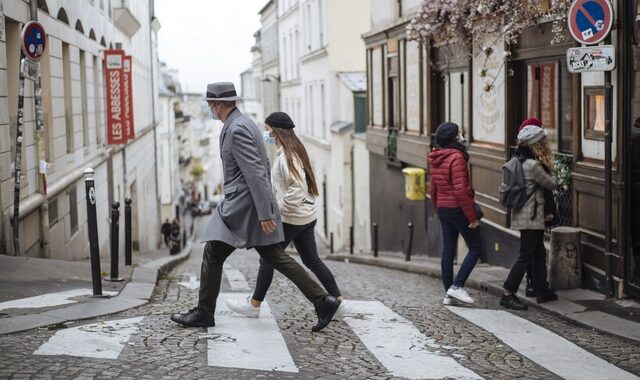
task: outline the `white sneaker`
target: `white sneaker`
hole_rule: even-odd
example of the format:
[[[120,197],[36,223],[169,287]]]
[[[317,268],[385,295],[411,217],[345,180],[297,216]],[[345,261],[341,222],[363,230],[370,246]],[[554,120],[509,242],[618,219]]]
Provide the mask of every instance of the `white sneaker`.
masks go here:
[[[246,300],[230,299],[225,300],[226,306],[232,311],[250,318],[258,318],[260,311],[260,307],[254,307],[251,303],[250,297],[245,299]]]
[[[458,304],[457,300],[453,298],[446,294],[443,300],[443,305],[446,305],[453,306]]]
[[[471,298],[467,291],[462,288],[457,288],[453,286],[451,286],[447,291],[447,295],[460,301],[465,302],[463,303],[473,304],[474,302],[473,298]]]

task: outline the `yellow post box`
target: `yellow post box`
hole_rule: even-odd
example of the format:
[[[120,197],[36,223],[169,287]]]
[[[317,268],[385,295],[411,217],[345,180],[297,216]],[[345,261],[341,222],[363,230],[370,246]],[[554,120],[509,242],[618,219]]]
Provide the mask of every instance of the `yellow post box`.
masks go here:
[[[412,200],[425,200],[425,169],[421,168],[413,167],[408,167],[402,170],[405,177],[405,195],[407,199]]]

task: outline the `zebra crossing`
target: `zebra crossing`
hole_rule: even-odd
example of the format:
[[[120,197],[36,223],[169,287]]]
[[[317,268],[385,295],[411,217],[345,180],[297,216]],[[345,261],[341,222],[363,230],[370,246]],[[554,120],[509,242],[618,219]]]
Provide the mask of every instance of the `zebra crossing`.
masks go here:
[[[441,346],[433,338],[424,334],[412,323],[379,301],[348,300],[341,318],[366,348],[387,371],[390,376],[414,379],[483,379],[483,377],[463,365],[447,351],[456,348]],[[225,305],[226,298],[248,298],[248,283],[240,271],[226,263],[224,272],[233,292],[219,294],[216,313],[216,327],[209,329],[203,338],[207,341],[206,350],[207,366],[219,368],[229,368],[299,374],[299,366],[295,361],[267,301],[262,304],[260,318],[247,318],[231,312]],[[635,379],[639,378],[599,358],[558,335],[546,329],[506,311],[456,307],[447,307],[453,317],[457,316],[489,332],[521,355],[558,376],[567,379],[604,378]],[[35,351],[33,355],[63,355],[116,360],[144,323],[144,316],[106,321],[58,331],[51,338]],[[186,274],[187,279],[179,285],[196,292],[197,277]]]

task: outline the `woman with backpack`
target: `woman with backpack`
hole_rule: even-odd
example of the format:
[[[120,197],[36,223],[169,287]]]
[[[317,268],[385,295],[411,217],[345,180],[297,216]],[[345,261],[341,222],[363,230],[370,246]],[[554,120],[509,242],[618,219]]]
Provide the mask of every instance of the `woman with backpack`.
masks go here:
[[[436,133],[436,142],[439,147],[429,154],[428,159],[431,176],[430,183],[430,194],[435,212],[441,224],[443,244],[441,262],[442,279],[445,290],[444,305],[454,304],[455,300],[470,304],[475,302],[464,288],[465,283],[479,258],[481,250],[481,236],[474,198],[474,192],[469,182],[468,164],[469,156],[464,145],[460,143],[459,128],[455,123],[445,122],[438,126]],[[469,250],[454,281],[453,270],[453,264],[459,233],[463,236]]]
[[[504,292],[499,303],[505,308],[517,310],[526,310],[527,306],[515,295],[528,267],[531,266],[532,283],[538,303],[557,300],[557,296],[553,290],[549,288],[546,277],[546,250],[544,246],[544,238],[545,222],[554,216],[549,212],[549,207],[545,207],[545,190],[554,190],[557,186],[556,181],[552,175],[553,155],[544,130],[537,123],[532,123],[521,127],[517,137],[518,145],[515,155],[521,163],[525,181],[526,197],[523,207],[511,209],[511,229],[520,230],[520,248],[519,257],[512,267],[504,284]],[[553,201],[547,196],[546,202]]]
[[[318,255],[314,230],[317,220],[315,199],[319,194],[313,170],[306,149],[293,130],[295,126],[289,115],[283,112],[274,112],[266,118],[263,136],[266,144],[275,144],[277,151],[271,174],[273,190],[282,216],[284,240],[281,244],[284,250],[292,241],[304,265],[313,272],[329,294],[342,301],[344,300],[332,273]],[[253,295],[245,300],[228,299],[225,304],[234,312],[253,318],[259,317],[260,307],[272,282],[274,268],[260,258],[260,266]],[[339,313],[345,311],[343,301]]]

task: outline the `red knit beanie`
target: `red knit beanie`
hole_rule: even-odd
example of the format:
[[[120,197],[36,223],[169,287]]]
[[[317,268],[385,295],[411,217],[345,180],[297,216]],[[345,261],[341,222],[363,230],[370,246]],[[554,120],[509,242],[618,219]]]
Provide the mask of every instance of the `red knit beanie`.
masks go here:
[[[524,120],[519,127],[519,131],[523,129],[525,126],[532,125],[542,128],[542,123],[539,119],[535,118],[529,118],[525,120]]]

